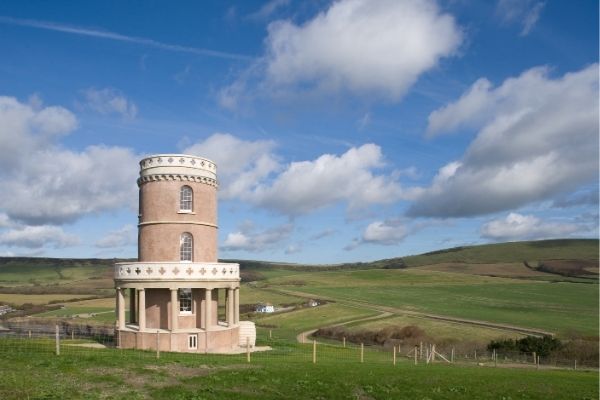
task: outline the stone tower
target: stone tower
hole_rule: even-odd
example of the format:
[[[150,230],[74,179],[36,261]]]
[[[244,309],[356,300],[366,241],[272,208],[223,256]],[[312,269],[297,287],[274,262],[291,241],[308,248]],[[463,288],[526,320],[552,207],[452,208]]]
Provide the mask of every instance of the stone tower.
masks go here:
[[[117,328],[118,346],[122,348],[153,349],[159,348],[165,351],[198,352],[218,352],[232,350],[239,344],[239,264],[219,263],[217,256],[217,187],[216,164],[207,159],[186,155],[162,154],[148,157],[140,161],[139,197],[138,262],[116,263],[114,276],[117,299]],[[129,317],[126,313],[126,295],[128,295]]]

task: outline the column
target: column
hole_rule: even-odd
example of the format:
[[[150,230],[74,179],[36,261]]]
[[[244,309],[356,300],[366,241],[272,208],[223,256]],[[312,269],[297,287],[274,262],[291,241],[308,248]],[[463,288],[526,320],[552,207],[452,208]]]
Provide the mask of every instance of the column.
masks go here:
[[[125,328],[125,307],[124,303],[125,301],[124,297],[123,290],[122,288],[117,288],[117,311],[118,329],[121,330]]]
[[[178,290],[176,289],[171,289],[171,331],[174,331],[178,329],[178,317],[179,313],[178,298]]]
[[[234,324],[239,324],[239,287],[234,289],[234,299],[233,303],[234,313]]]
[[[230,327],[234,325],[235,324],[234,319],[235,321],[234,311],[235,307],[234,300],[235,297],[233,288],[228,288],[227,291],[227,322]]]
[[[205,308],[204,312],[205,316],[205,329],[207,332],[210,328],[212,324],[212,289],[205,289]]]
[[[146,327],[146,312],[145,295],[145,291],[143,288],[138,290],[138,315],[139,331],[144,331]]]
[[[136,289],[132,288],[129,289],[130,301],[129,309],[130,313],[130,323],[136,323]]]

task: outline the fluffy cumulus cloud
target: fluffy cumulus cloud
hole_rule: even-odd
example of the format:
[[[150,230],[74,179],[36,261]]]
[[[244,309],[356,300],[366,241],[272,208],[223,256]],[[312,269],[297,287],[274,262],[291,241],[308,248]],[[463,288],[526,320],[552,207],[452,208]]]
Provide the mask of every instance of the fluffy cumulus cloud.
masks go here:
[[[221,92],[220,100],[223,106],[233,108],[248,89],[246,84],[250,76],[257,76],[263,87],[272,93],[301,88],[329,92],[352,92],[362,94],[372,94],[392,101],[400,99],[421,74],[435,67],[441,59],[455,54],[463,40],[462,30],[450,14],[442,12],[434,0],[341,0],[333,3],[329,8],[300,25],[288,20],[275,21],[268,26],[268,35],[266,39],[266,54],[239,79]]]
[[[4,188],[0,193],[0,211],[11,220],[31,225],[60,224],[74,220],[86,214],[135,205],[136,192],[137,156],[127,149],[117,147],[91,146],[78,153],[61,147],[58,138],[72,132],[77,126],[77,119],[71,112],[61,107],[42,107],[39,102],[23,103],[11,97],[0,97],[0,184]]]
[[[292,162],[271,182],[260,185],[249,195],[249,199],[258,205],[290,215],[304,214],[339,202],[346,202],[351,209],[359,209],[375,204],[386,204],[395,202],[402,197],[402,190],[399,183],[388,175],[376,175],[373,171],[385,165],[380,146],[372,144],[366,144],[359,147],[350,149],[345,153],[339,156],[330,154],[325,154],[312,161]]]
[[[532,202],[549,199],[576,189],[583,185],[598,181],[598,65],[594,64],[579,71],[569,73],[557,78],[550,78],[548,68],[536,68],[526,71],[518,77],[508,79],[495,89],[486,79],[480,79],[458,100],[432,113],[429,118],[428,134],[434,136],[460,130],[476,129],[478,133],[461,160],[450,163],[442,168],[430,187],[412,190],[414,203],[407,214],[414,216],[457,217],[477,215],[511,209]]]
[[[258,252],[270,249],[278,245],[283,241],[289,238],[294,228],[292,224],[285,224],[263,230],[259,230],[253,223],[244,223],[237,231],[228,234],[224,243],[222,249],[226,251],[243,251]]]
[[[110,232],[105,236],[96,242],[95,246],[99,248],[117,248],[129,246],[137,244],[137,229],[132,225],[126,225],[121,228]]]
[[[529,240],[567,237],[583,230],[588,230],[579,224],[567,222],[546,222],[532,215],[524,215],[517,213],[510,213],[504,218],[492,220],[482,226],[481,231],[482,236],[489,239],[502,241],[513,240]]]
[[[42,226],[27,226],[10,230],[0,233],[0,244],[11,247],[23,247],[33,249],[38,249],[49,246],[56,248],[63,248],[73,246],[79,244],[79,237],[65,233],[60,227],[47,225]]]
[[[363,208],[373,204],[383,204],[392,203],[403,197],[400,185],[392,175],[378,174],[374,172],[386,164],[379,145],[369,144],[350,149],[342,155],[324,154],[314,160],[295,162],[286,165],[281,163],[278,156],[274,153],[275,143],[271,141],[247,141],[228,134],[214,134],[206,139],[187,148],[184,152],[212,158],[217,164],[220,187],[220,198],[241,200],[253,205],[277,211],[286,215],[301,215],[340,202],[346,202],[351,209]]]
[[[126,119],[133,119],[136,117],[138,110],[136,104],[126,98],[124,94],[113,88],[108,88],[100,89],[90,88],[83,91],[83,95],[85,100],[85,106],[92,110],[102,114],[117,114]]]
[[[367,226],[362,237],[363,242],[370,243],[374,243],[386,245],[393,245],[397,244],[407,236],[409,232],[405,225],[399,221],[375,221]]]
[[[268,140],[246,141],[229,134],[217,133],[183,150],[187,154],[197,155],[212,159],[217,165],[220,188],[219,198],[228,199],[243,197],[257,183],[279,168],[279,164],[276,157],[272,152],[275,146],[275,142]]]

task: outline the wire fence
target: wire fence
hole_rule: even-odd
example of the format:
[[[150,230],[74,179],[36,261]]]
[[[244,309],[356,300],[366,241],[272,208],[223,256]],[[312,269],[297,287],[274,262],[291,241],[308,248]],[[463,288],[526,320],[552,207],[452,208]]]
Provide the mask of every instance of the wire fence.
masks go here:
[[[482,350],[466,351],[450,346],[438,346],[434,343],[420,343],[416,346],[399,343],[390,347],[310,338],[304,338],[303,343],[297,343],[285,338],[278,338],[276,333],[261,334],[257,340],[256,347],[246,349],[241,347],[231,354],[184,353],[151,350],[119,349],[116,344],[113,326],[94,326],[56,321],[56,323],[5,324],[0,331],[0,357],[11,355],[19,355],[35,357],[35,355],[53,355],[61,357],[104,357],[111,358],[184,361],[194,359],[209,363],[250,363],[273,362],[296,363],[345,363],[386,364],[392,366],[399,364],[423,366],[436,364],[509,368],[552,369],[597,369],[598,364],[580,360],[520,353]]]

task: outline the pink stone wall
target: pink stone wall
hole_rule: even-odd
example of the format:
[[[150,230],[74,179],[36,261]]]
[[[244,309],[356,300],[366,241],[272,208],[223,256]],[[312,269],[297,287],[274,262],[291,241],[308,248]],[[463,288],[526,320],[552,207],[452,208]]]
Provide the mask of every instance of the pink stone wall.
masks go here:
[[[196,222],[217,225],[217,193],[215,187],[203,183],[179,181],[153,181],[142,184],[139,191],[140,199],[140,224],[138,238],[138,258],[140,262],[173,261],[180,261],[179,244],[181,234],[185,232],[192,234],[194,246],[194,262],[217,262],[217,228],[213,226],[190,224],[184,222]],[[193,213],[180,213],[179,195],[181,186],[190,186],[193,191]],[[160,222],[160,224],[144,225],[144,223],[153,223]]]

